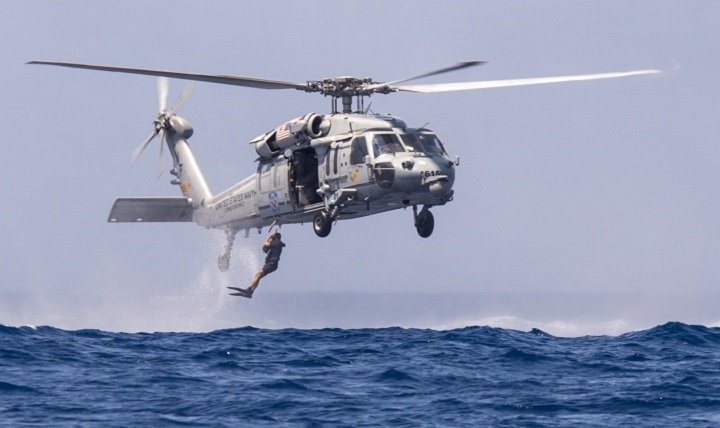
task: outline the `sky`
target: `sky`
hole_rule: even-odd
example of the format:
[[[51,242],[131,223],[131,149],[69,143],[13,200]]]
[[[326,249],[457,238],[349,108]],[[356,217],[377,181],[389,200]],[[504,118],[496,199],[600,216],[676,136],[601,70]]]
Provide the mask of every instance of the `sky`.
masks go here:
[[[718,325],[720,314],[705,303],[715,298],[720,278],[720,124],[720,56],[718,52],[720,3],[711,1],[353,1],[267,2],[207,1],[46,2],[0,0],[0,111],[4,152],[0,178],[3,208],[0,212],[0,323],[133,331],[204,331],[250,325],[269,328],[372,327],[391,326],[449,328],[480,324],[514,328],[539,327],[558,334],[613,334],[672,320]],[[156,181],[157,147],[153,144],[132,168],[130,154],[150,133],[157,110],[156,80],[149,77],[25,64],[31,60],[51,60],[215,74],[233,74],[296,82],[348,75],[388,82],[466,60],[488,60],[486,65],[412,82],[416,84],[523,78],[651,69],[664,70],[664,74],[621,79],[436,94],[373,95],[371,110],[400,116],[411,126],[427,125],[439,134],[452,157],[459,155],[454,201],[433,209],[436,225],[432,238],[418,238],[409,209],[338,223],[328,238],[316,238],[309,224],[282,227],[286,247],[279,270],[263,280],[253,300],[227,297],[225,286],[246,286],[262,263],[260,247],[266,233],[238,239],[229,273],[220,273],[215,264],[224,244],[223,233],[189,224],[107,224],[111,202],[119,196],[180,196],[167,173]],[[196,129],[189,142],[212,190],[218,192],[256,171],[251,139],[303,113],[329,113],[330,100],[319,95],[196,83],[193,97],[180,112]],[[170,80],[171,103],[188,82]]]

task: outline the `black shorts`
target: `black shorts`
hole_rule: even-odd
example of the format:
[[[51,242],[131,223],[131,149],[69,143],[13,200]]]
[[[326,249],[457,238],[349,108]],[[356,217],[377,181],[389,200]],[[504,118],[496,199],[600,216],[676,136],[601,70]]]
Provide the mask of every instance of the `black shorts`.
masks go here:
[[[263,267],[262,269],[265,275],[273,272],[278,269],[278,264],[276,263],[266,263]]]

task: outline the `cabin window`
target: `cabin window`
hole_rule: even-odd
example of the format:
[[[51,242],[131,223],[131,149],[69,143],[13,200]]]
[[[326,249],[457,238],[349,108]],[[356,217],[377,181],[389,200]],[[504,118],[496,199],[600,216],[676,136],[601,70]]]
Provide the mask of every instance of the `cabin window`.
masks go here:
[[[332,149],[328,149],[328,150],[325,157],[326,161],[326,177],[328,177],[330,176],[331,168],[331,163]]]
[[[374,134],[372,143],[373,151],[373,155],[376,157],[383,154],[389,153],[391,154],[405,151],[399,139],[396,134]]]
[[[364,136],[360,136],[355,138],[352,143],[351,150],[350,161],[351,165],[356,165],[364,163],[364,159],[368,154],[367,142]]]
[[[280,161],[273,166],[273,185],[275,189],[284,189],[285,179],[286,179],[285,174],[287,171],[286,165],[288,164],[280,163],[283,161]]]
[[[260,172],[259,189],[262,191],[266,191],[270,189],[271,182],[270,175],[272,165],[269,161],[268,163],[264,163],[260,165]]]
[[[333,174],[336,175],[338,174],[338,154],[340,150],[340,147],[336,147],[334,150],[334,154],[333,159],[334,157],[333,164]]]

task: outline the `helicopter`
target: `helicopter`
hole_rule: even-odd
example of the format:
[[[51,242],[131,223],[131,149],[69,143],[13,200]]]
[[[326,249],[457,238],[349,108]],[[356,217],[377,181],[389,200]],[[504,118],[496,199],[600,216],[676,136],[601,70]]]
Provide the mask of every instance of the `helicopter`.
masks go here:
[[[235,236],[242,230],[247,238],[251,229],[275,228],[285,224],[311,223],[317,237],[327,237],[337,221],[369,216],[397,209],[412,207],[414,227],[421,238],[432,236],[435,220],[430,208],[444,205],[454,199],[455,168],[461,163],[458,156],[451,158],[439,136],[430,129],[408,127],[404,120],[393,115],[371,113],[364,100],[372,95],[402,92],[432,93],[615,78],[661,73],[657,69],[567,76],[417,85],[398,85],[409,81],[484,64],[484,61],[467,61],[406,78],[387,82],[377,82],[372,79],[347,76],[297,83],[243,76],[202,74],[53,61],[31,61],[27,63],[154,76],[158,77],[159,112],[150,135],[134,152],[131,159],[133,164],[154,138],[159,137],[161,155],[158,177],[162,171],[163,140],[167,144],[173,163],[171,184],[179,186],[182,197],[146,197],[116,198],[110,212],[108,222],[194,222],[204,227],[224,230],[228,240],[218,260],[218,267],[223,272],[228,270]],[[320,94],[331,98],[331,112],[327,114],[309,113],[288,121],[250,140],[258,155],[255,173],[217,194],[211,191],[187,142],[194,132],[190,122],[175,114],[193,92],[192,80],[268,90],[291,89]],[[174,106],[167,110],[168,77],[191,81]]]

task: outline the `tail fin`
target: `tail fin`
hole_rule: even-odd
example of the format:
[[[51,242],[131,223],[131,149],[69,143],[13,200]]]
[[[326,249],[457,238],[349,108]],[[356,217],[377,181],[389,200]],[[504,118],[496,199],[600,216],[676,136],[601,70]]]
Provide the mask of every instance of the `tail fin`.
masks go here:
[[[178,177],[174,182],[180,186],[183,196],[191,199],[193,206],[203,205],[213,197],[212,193],[202,173],[188,144],[187,140],[192,134],[193,130],[189,123],[185,120],[177,116],[173,116],[171,120],[171,126],[172,132],[167,133],[166,140],[172,154],[174,163],[174,170],[171,172]]]

